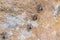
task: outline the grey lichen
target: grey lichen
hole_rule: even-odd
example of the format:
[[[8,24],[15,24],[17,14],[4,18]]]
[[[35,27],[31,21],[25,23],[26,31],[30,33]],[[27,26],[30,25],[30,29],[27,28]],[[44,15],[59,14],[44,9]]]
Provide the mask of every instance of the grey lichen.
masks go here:
[[[8,28],[12,28],[10,29],[14,28],[13,29],[17,27],[18,26],[23,26],[25,24],[26,20],[25,21],[26,15],[24,11],[22,14],[15,16],[13,16],[9,13],[6,14],[6,22],[5,22],[1,24],[0,25],[3,29]]]
[[[25,29],[21,30],[22,31],[18,34],[17,38],[18,36],[18,40],[25,40],[27,38],[31,37],[32,33],[33,32],[29,32]]]

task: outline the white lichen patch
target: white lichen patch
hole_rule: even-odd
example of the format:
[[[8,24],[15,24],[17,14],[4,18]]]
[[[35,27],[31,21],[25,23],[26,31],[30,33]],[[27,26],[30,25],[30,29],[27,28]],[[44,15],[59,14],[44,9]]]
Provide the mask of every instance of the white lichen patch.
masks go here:
[[[15,20],[16,18],[10,15],[7,15],[7,19],[6,23],[8,23],[10,28],[11,26],[12,28],[16,26],[17,25]]]
[[[16,15],[18,16],[14,17],[10,15],[7,16],[7,24],[8,22],[10,26],[13,27],[17,26],[18,25],[24,25],[25,21],[25,17],[26,19],[25,15],[27,14],[23,13],[20,15]]]
[[[38,23],[33,21],[31,23],[33,27],[38,27]]]
[[[27,15],[26,14],[24,11],[21,15],[16,16],[16,20],[17,22],[16,23],[20,25],[24,25],[26,21],[25,19]]]
[[[60,8],[60,3],[55,6],[53,17],[54,15],[55,19],[59,14]]]
[[[36,40],[41,40],[39,38]]]
[[[4,24],[0,24],[0,26],[3,30],[4,29],[8,28],[9,24],[7,23],[2,23]]]
[[[8,29],[13,29],[19,27],[17,26],[22,27],[23,27],[23,25],[27,24],[31,24],[33,28],[34,27],[38,27],[38,25],[37,21],[30,21],[32,20],[28,19],[29,17],[26,12],[24,12],[18,15],[14,16],[12,14],[8,13],[6,15],[6,22],[5,22],[1,24],[0,25],[3,29],[10,28]],[[28,21],[27,22],[27,20],[28,20]]]
[[[7,21],[6,19],[6,22],[5,22],[1,24],[0,24],[2,27],[3,28],[16,28],[17,26],[21,26],[25,24],[26,20],[25,21],[26,15],[26,13],[24,11],[22,14],[15,16],[10,15],[12,14],[7,14],[6,17]]]
[[[14,32],[10,31],[8,32],[9,36],[12,36],[14,34],[12,33]]]
[[[18,40],[25,40],[25,39],[30,37],[32,33],[33,32],[28,32],[25,28],[24,30],[20,30],[22,31],[18,34]]]
[[[19,32],[19,27],[16,27],[16,31]]]
[[[57,5],[55,5],[53,16],[54,20],[57,22],[58,22],[57,17],[59,16],[60,10],[60,3],[57,3]]]
[[[29,25],[30,23],[32,27],[38,27],[39,23],[38,25],[37,21],[32,21],[28,20],[27,22]]]

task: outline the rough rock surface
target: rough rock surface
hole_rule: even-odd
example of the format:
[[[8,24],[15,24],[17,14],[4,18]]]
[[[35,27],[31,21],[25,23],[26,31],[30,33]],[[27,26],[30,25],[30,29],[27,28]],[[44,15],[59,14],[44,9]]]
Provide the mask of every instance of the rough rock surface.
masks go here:
[[[60,40],[60,1],[58,0],[0,0],[0,40]]]

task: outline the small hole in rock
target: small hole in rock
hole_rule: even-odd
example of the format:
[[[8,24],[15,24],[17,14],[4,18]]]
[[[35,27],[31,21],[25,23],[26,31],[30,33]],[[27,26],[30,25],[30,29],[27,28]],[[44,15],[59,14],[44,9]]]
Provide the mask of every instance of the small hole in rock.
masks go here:
[[[34,21],[37,20],[37,15],[33,15],[32,21],[33,19]]]
[[[7,33],[6,32],[2,32],[0,35],[2,39],[7,39]]]
[[[40,4],[38,5],[37,6],[37,11],[39,12],[43,10],[43,8],[41,4]]]
[[[30,31],[32,29],[32,25],[31,24],[27,24],[27,30]]]

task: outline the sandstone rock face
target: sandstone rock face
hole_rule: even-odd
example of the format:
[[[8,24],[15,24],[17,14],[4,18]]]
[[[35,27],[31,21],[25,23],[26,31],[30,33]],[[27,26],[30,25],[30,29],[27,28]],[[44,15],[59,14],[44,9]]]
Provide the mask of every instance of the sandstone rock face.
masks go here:
[[[0,40],[60,40],[60,1],[58,0],[0,0]]]

